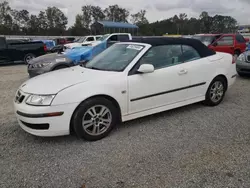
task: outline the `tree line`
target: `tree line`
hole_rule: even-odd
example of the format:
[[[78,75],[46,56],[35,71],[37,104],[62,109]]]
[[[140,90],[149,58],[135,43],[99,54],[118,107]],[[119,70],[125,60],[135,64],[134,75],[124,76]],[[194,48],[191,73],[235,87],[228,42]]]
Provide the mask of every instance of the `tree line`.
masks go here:
[[[68,19],[60,9],[56,7],[49,7],[45,10],[41,10],[37,15],[30,14],[28,10],[20,10],[12,9],[7,1],[0,3],[0,35],[66,35],[81,36],[91,34],[92,32],[90,28],[91,24],[97,21],[104,20],[119,22],[127,22],[135,24],[139,27],[139,35],[162,35],[166,33],[171,34],[184,34],[207,33],[224,33],[235,32],[237,29],[237,22],[233,17],[220,15],[210,16],[206,11],[202,12],[198,18],[190,17],[189,19],[185,12],[167,19],[150,23],[149,22],[146,16],[146,10],[140,10],[138,13],[132,14],[125,8],[123,8],[116,4],[115,5],[111,5],[104,9],[98,6],[86,5],[82,6],[80,13],[76,15],[74,24],[67,29]]]

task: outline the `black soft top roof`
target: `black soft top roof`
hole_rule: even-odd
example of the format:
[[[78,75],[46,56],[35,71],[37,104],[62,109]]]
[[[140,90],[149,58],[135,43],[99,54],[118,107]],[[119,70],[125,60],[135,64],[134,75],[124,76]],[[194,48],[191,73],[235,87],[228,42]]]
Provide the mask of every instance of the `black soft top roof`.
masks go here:
[[[187,38],[161,37],[133,37],[133,39],[128,42],[136,42],[149,44],[153,46],[168,45],[186,45],[191,46],[195,49],[197,50],[201,57],[205,57],[210,56],[216,54],[216,52],[210,49],[201,42],[199,40]]]

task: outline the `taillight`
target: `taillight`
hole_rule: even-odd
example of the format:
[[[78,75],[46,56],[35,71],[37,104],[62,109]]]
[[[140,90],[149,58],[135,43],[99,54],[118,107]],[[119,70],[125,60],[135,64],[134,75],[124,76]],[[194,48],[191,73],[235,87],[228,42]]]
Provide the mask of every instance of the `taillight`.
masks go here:
[[[46,53],[47,49],[47,46],[45,44],[44,46],[44,50]]]

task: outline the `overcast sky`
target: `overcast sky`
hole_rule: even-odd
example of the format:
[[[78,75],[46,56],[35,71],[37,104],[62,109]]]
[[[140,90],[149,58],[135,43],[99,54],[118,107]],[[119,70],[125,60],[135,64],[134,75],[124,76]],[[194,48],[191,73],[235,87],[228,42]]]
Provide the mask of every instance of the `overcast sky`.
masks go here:
[[[229,15],[233,17],[241,24],[250,24],[250,0],[6,0],[9,1],[12,8],[19,9],[24,9],[28,10],[31,14],[37,14],[41,10],[45,10],[49,6],[55,6],[61,9],[65,13],[69,20],[69,25],[72,25],[74,23],[75,15],[81,12],[81,6],[86,4],[97,5],[103,8],[107,7],[109,5],[117,4],[122,7],[127,8],[131,13],[135,13],[142,9],[147,10],[147,17],[150,22],[167,18],[171,17],[175,14],[183,13],[187,13],[188,17],[198,17],[202,11],[207,11],[211,15],[219,14],[224,15]]]

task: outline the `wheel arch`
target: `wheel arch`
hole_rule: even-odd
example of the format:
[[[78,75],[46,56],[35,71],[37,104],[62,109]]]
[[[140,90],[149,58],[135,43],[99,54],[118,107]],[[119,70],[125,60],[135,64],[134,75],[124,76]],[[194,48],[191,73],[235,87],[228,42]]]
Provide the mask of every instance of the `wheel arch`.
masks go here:
[[[66,63],[61,63],[54,65],[51,69],[52,71],[56,69],[54,68],[56,68],[61,66],[70,67],[70,65]]]
[[[80,103],[77,106],[72,114],[70,121],[70,134],[74,133],[73,124],[73,118],[77,110],[80,106],[83,103],[87,100],[99,97],[102,98],[104,98],[112,102],[112,103],[118,110],[119,116],[119,120],[121,123],[121,117],[122,119],[121,113],[121,109],[119,103],[114,98],[109,95],[103,94],[96,94],[98,95],[94,95],[89,97],[85,99]]]
[[[241,53],[241,49],[238,48],[234,50],[234,54],[240,55]]]
[[[228,88],[228,80],[226,76],[222,74],[218,74],[220,75],[215,76],[211,82],[210,82],[209,86],[213,81],[214,80],[219,77],[224,79],[226,84],[226,91]]]

